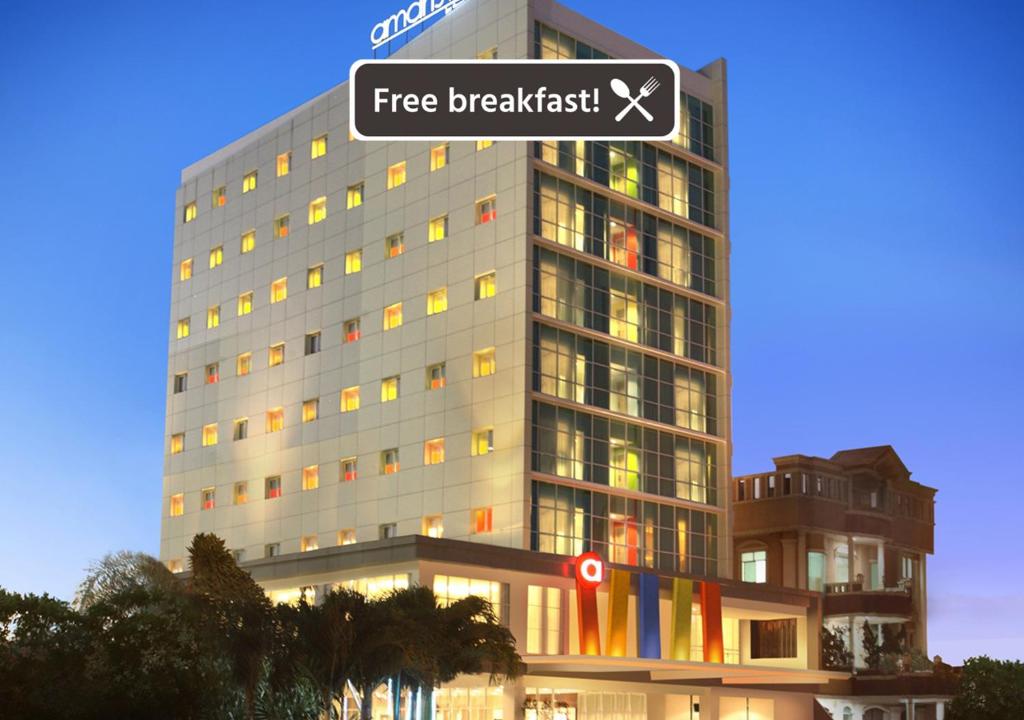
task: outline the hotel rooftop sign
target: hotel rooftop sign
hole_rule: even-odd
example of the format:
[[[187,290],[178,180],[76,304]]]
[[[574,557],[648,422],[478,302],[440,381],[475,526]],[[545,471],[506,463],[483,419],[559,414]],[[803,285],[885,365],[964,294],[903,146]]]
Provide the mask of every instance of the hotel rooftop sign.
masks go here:
[[[409,5],[376,24],[371,31],[370,38],[372,48],[376,50],[429,20],[442,14],[446,15],[468,0],[414,0]]]

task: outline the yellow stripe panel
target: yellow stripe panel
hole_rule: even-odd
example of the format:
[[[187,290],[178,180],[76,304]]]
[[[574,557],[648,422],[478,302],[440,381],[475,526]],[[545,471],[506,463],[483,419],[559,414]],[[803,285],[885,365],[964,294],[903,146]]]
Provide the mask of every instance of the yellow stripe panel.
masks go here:
[[[610,587],[608,611],[608,639],[606,647],[606,655],[616,657],[623,657],[627,656],[628,614],[631,574],[628,570],[612,569],[610,575]]]
[[[692,580],[680,578],[673,578],[671,634],[670,638],[670,659],[685,661],[690,660],[692,603],[693,585]]]

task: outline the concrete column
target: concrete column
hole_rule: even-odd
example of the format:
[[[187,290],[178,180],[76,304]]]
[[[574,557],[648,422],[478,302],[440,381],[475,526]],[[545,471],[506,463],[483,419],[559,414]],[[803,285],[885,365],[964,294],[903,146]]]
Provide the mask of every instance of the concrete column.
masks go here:
[[[851,585],[855,578],[855,559],[854,542],[852,534],[847,536],[848,560],[848,568],[846,582]]]
[[[936,701],[935,712],[935,716],[936,720],[944,720],[945,716],[945,701]]]
[[[797,587],[798,573],[797,546],[797,540],[793,538],[780,538],[781,547],[782,571],[780,578],[782,585],[786,587]]]
[[[877,548],[877,557],[879,581],[882,587],[885,588],[885,546],[884,541],[879,541]]]

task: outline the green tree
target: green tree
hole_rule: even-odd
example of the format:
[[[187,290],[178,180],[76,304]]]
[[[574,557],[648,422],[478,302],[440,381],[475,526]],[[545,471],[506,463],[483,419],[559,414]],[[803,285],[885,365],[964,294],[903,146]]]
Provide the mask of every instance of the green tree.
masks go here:
[[[961,672],[958,689],[946,712],[948,720],[1003,720],[1020,716],[1021,710],[1024,706],[1024,663],[1017,661],[1001,661],[982,656],[970,658],[966,661]]]
[[[176,577],[157,559],[144,553],[124,551],[108,554],[88,568],[86,576],[77,589],[71,605],[79,611],[85,610],[96,603],[123,593],[140,588],[163,591],[173,593],[182,589]]]
[[[847,669],[852,667],[853,656],[847,645],[844,632],[839,628],[832,629],[824,625],[821,630],[821,650],[823,666],[828,669]]]

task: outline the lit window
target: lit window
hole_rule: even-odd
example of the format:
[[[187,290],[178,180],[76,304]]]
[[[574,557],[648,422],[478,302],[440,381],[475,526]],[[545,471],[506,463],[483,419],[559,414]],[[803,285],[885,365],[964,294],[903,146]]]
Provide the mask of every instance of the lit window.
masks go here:
[[[427,315],[433,315],[447,311],[447,288],[441,288],[427,294]]]
[[[358,467],[357,458],[353,457],[341,459],[340,466],[340,479],[343,481],[352,481],[358,478]]]
[[[480,300],[494,297],[496,290],[496,276],[493,271],[477,277],[475,281],[475,299]]]
[[[431,465],[443,463],[445,459],[445,442],[443,438],[438,438],[429,440],[424,443],[424,465]]]
[[[343,389],[341,393],[341,399],[340,408],[342,413],[358,410],[360,406],[360,391],[358,386]]]
[[[350,128],[348,131],[348,141],[351,142],[356,141],[354,134]]]
[[[639,248],[639,240],[636,227],[630,224],[624,224],[609,219],[608,228],[608,248],[611,260],[617,264],[634,270],[638,268]]]
[[[256,234],[255,230],[250,230],[240,236],[240,249],[241,255],[252,251],[255,246]]]
[[[313,289],[318,288],[322,286],[323,272],[323,264],[318,264],[307,269],[307,289]]]
[[[249,291],[241,294],[238,296],[237,307],[237,312],[238,316],[246,315],[252,312],[253,304],[253,292]]]
[[[351,209],[362,205],[363,201],[364,184],[362,182],[352,185],[347,188],[347,208]]]
[[[233,501],[235,505],[241,505],[247,503],[248,499],[247,482],[235,482],[233,493]]]
[[[306,335],[304,344],[305,350],[305,355],[312,355],[320,352],[321,346],[321,334],[319,331],[313,332]]]
[[[404,233],[397,233],[387,237],[385,241],[386,247],[386,258],[393,258],[405,252]]]
[[[316,421],[318,417],[319,399],[311,399],[303,402],[302,409],[302,422],[305,423]]]
[[[169,515],[172,517],[182,516],[184,511],[184,497],[182,493],[171,495],[169,506]]]
[[[173,573],[181,573],[184,569],[184,565],[182,559],[171,559],[173,560],[168,560],[166,565],[169,571]]]
[[[285,343],[281,342],[270,346],[268,358],[268,366],[273,367],[282,364],[285,358]]]
[[[488,428],[475,431],[472,438],[472,456],[478,456],[485,455],[493,452],[493,429]]]
[[[255,171],[244,176],[242,184],[242,193],[244,194],[256,189],[257,183],[257,172]]]
[[[183,392],[187,389],[187,380],[188,374],[187,373],[179,373],[174,376],[173,389],[174,395]]]
[[[431,148],[430,153],[430,171],[432,172],[444,168],[448,163],[448,144],[445,143]]]
[[[446,384],[446,367],[445,363],[438,363],[428,367],[426,372],[427,390],[434,390],[444,388]]]
[[[311,465],[303,468],[302,473],[302,488],[304,491],[317,489],[319,486],[319,465]]]
[[[325,156],[327,153],[327,135],[325,134],[312,140],[311,145],[311,159],[316,159]]]
[[[400,470],[399,453],[397,447],[383,451],[381,454],[381,465],[382,473],[386,475],[396,473]]]
[[[291,159],[291,150],[277,155],[276,161],[276,173],[277,177],[282,177],[288,175],[290,171]]]
[[[187,338],[190,334],[190,318],[179,319],[177,323],[177,339]]]
[[[424,517],[422,523],[422,534],[429,537],[436,538],[443,538],[443,517],[438,515]]]
[[[290,215],[286,214],[276,218],[274,222],[274,238],[286,238],[289,233],[289,227]]]
[[[406,181],[406,162],[403,161],[390,166],[387,171],[387,189],[389,190],[403,185]]]
[[[184,433],[179,433],[171,435],[170,444],[170,454],[178,454],[184,451]]]
[[[561,630],[562,608],[562,591],[558,588],[529,585],[527,597],[527,620],[526,649],[527,653],[537,655],[542,654],[557,655],[562,653]]]
[[[496,219],[497,212],[496,207],[496,196],[492,196],[479,200],[476,204],[476,220],[477,224],[483,224],[488,223]]]
[[[498,50],[496,46],[483,51],[477,54],[477,58],[481,60],[493,60],[498,58]]]
[[[471,511],[471,532],[474,534],[487,533],[492,531],[493,527],[493,514],[491,506],[482,508],[477,508]]]
[[[205,511],[208,510],[213,510],[215,507],[215,489],[211,487],[212,488],[204,488],[201,492],[201,510]]]
[[[399,376],[393,376],[382,380],[381,387],[381,402],[383,403],[395,400],[399,394]]]
[[[179,275],[179,280],[184,281],[189,280],[192,276],[193,262],[193,258],[188,258],[180,262]]]
[[[448,235],[448,215],[441,215],[430,220],[428,230],[428,242],[433,242],[445,239]]]
[[[310,202],[308,212],[308,224],[311,225],[318,223],[326,219],[327,215],[327,201],[324,195]]]
[[[478,152],[484,150],[493,146],[494,142],[493,140],[476,140],[476,149]]]
[[[192,221],[196,218],[197,214],[197,208],[195,202],[191,202],[184,206],[184,213],[183,220],[185,224]]]
[[[353,343],[360,339],[361,335],[360,328],[360,319],[351,319],[344,322],[343,326],[344,332],[344,343]]]
[[[473,377],[483,377],[493,375],[496,369],[494,347],[474,353],[473,359]]]
[[[213,306],[208,308],[207,319],[207,328],[212,329],[219,326],[220,312],[219,306]]]
[[[281,278],[274,281],[271,286],[270,295],[270,300],[271,304],[283,301],[287,298],[287,278]]]
[[[223,207],[226,203],[227,198],[226,195],[226,186],[221,186],[213,190],[212,195],[212,207],[214,208]]]
[[[766,551],[762,550],[757,551],[743,552],[741,555],[741,578],[743,582],[760,583],[765,583],[767,566]]]
[[[251,353],[247,352],[238,355],[236,359],[236,375],[241,376],[247,376],[251,371],[251,361],[252,357]]]
[[[239,418],[233,421],[233,441],[240,441],[247,438],[248,430],[248,418]]]
[[[209,268],[214,269],[222,264],[223,260],[223,246],[219,246],[212,249],[209,254]]]
[[[385,331],[393,329],[402,325],[402,303],[396,303],[385,308],[384,313],[383,328]]]
[[[218,425],[214,423],[203,426],[202,432],[202,446],[205,447],[216,445],[218,441]]]
[[[270,433],[282,431],[284,424],[284,415],[283,408],[277,408],[266,411],[266,432]]]
[[[345,274],[349,275],[361,272],[362,262],[362,250],[355,250],[346,254],[345,259]]]
[[[342,546],[356,544],[356,535],[354,529],[346,529],[338,532],[338,545]]]
[[[219,363],[210,363],[205,368],[205,383],[209,385],[219,383]]]
[[[306,552],[313,551],[318,549],[318,541],[316,535],[310,535],[301,537],[300,546],[300,552]]]
[[[272,499],[281,497],[282,491],[281,480],[280,476],[273,476],[265,478],[265,499]]]

